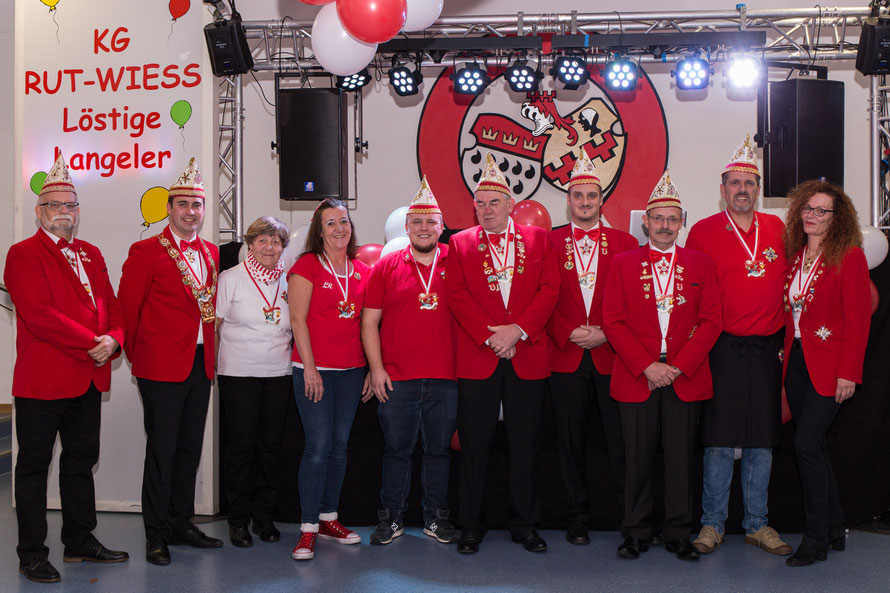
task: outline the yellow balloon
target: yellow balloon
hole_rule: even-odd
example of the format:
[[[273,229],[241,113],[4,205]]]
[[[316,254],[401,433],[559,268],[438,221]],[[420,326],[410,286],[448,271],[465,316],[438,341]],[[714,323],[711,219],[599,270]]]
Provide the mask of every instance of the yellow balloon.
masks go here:
[[[158,186],[151,188],[144,192],[141,199],[140,208],[144,221],[142,226],[147,227],[152,224],[162,221],[167,217],[167,211],[166,206],[169,192],[167,188]]]
[[[42,3],[49,7],[52,12],[53,9],[54,11],[56,6],[60,0],[40,0]]]

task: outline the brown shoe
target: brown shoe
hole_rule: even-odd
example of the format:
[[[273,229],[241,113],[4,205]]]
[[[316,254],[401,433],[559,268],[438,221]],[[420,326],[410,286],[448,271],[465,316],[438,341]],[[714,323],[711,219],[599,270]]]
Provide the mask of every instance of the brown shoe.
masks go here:
[[[723,540],[723,535],[717,532],[713,527],[706,525],[701,530],[698,536],[693,543],[693,547],[699,552],[703,554],[709,554],[715,551],[718,546],[722,544]]]
[[[779,555],[790,555],[793,551],[791,546],[781,540],[777,532],[769,526],[765,526],[753,533],[746,534],[745,539],[746,543],[760,547],[772,554]]]

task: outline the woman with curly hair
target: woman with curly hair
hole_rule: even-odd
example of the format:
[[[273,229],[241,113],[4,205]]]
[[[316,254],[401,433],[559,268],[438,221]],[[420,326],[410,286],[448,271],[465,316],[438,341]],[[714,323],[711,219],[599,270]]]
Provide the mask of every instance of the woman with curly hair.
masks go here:
[[[869,277],[856,210],[842,188],[824,180],[810,180],[799,185],[789,192],[784,242],[790,265],[785,285],[786,336],[784,354],[784,385],[795,428],[795,453],[804,495],[805,529],[798,550],[785,561],[790,566],[807,566],[818,560],[826,560],[828,547],[840,552],[845,546],[845,526],[837,486],[829,458],[826,435],[842,403],[853,395],[857,383],[861,382],[863,362],[869,328]]]

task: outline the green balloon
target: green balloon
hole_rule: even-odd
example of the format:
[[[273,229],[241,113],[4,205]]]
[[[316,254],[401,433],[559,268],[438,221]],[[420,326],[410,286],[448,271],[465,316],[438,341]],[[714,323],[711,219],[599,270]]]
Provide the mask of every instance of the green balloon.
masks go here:
[[[33,174],[30,180],[30,188],[34,194],[39,195],[44,183],[47,176],[47,172],[40,171]]]
[[[188,101],[184,100],[179,100],[172,105],[170,113],[174,122],[181,127],[184,127],[187,122],[190,118],[192,114],[192,108]]]

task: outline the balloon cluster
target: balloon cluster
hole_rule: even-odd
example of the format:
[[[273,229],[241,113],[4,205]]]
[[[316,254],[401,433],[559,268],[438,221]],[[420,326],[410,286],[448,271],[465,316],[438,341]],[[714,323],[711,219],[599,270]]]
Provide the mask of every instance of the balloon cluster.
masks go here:
[[[305,4],[323,5],[316,17],[311,32],[312,47],[316,59],[323,68],[334,75],[345,76],[358,72],[372,60],[379,44],[390,40],[401,31],[417,31],[425,29],[435,22],[442,10],[444,0],[299,0]]]

